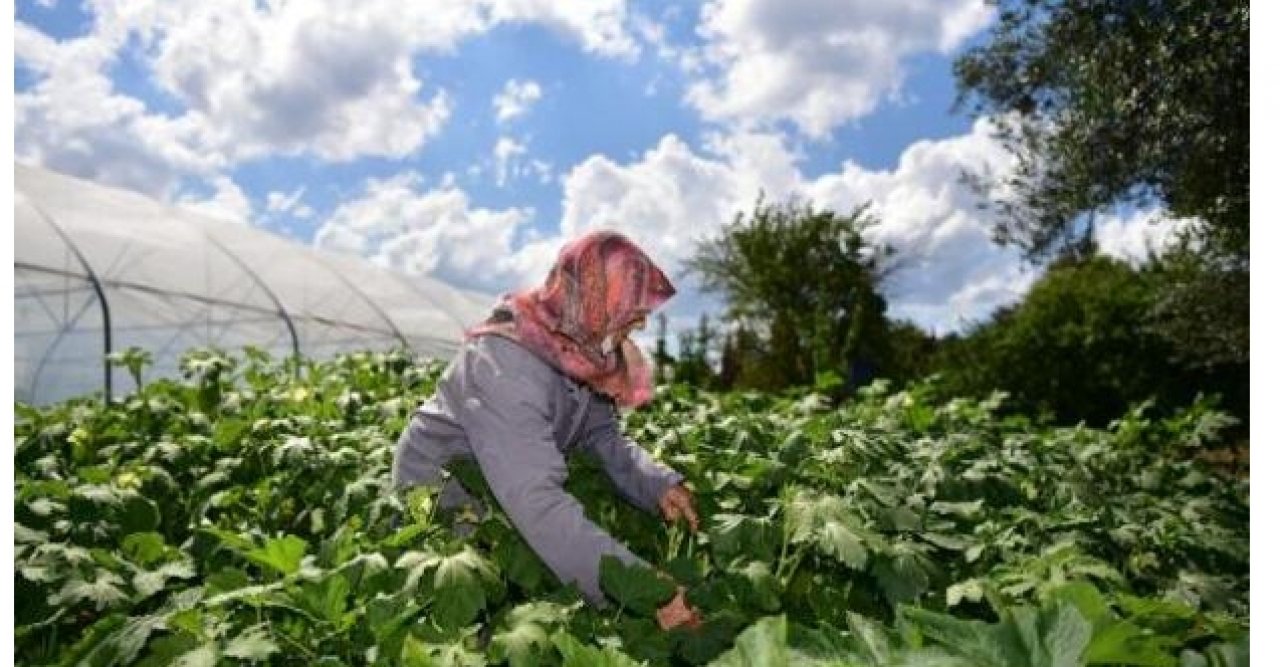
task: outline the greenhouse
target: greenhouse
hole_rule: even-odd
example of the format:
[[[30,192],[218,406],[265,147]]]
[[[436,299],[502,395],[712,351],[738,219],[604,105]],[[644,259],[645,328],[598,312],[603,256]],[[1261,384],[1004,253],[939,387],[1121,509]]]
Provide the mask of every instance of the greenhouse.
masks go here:
[[[362,259],[318,250],[253,227],[211,219],[126,191],[15,163],[14,297],[15,351],[15,400],[40,404],[100,391],[116,396],[132,387],[127,370],[107,364],[107,354],[137,346],[153,357],[146,378],[176,375],[180,355],[194,346],[213,346],[232,351],[251,345],[277,356],[300,354],[317,359],[356,349],[407,348],[420,355],[443,357],[454,351],[464,327],[485,316],[493,297],[457,288],[432,278],[406,275],[378,267]]]

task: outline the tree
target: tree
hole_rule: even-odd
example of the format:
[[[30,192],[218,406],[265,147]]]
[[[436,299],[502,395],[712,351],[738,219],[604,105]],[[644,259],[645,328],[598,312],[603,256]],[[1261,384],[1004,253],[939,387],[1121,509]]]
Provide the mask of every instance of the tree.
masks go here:
[[[886,303],[876,290],[889,270],[890,249],[871,245],[864,233],[875,221],[865,204],[844,215],[791,201],[785,204],[757,204],[749,217],[741,213],[715,236],[699,242],[684,270],[698,274],[702,289],[725,296],[730,327],[735,333],[733,354],[753,357],[753,364],[738,363],[739,379],[747,386],[765,389],[810,384],[824,371],[832,371],[848,378],[855,360],[883,355],[887,336]]]
[[[888,343],[889,352],[885,361],[884,375],[895,382],[902,384],[926,377],[934,371],[936,357],[939,345],[938,340],[914,324],[906,321],[895,320],[889,323]]]
[[[1200,239],[1221,254],[1247,258],[1249,195],[1249,6],[1245,0],[994,0],[1000,16],[991,40],[964,53],[954,65],[961,94],[956,104],[996,119],[1001,139],[1017,159],[1012,177],[992,184],[997,212],[997,239],[1017,243],[1033,257],[1051,256],[1063,247],[1089,241],[1093,214],[1119,203],[1161,201],[1173,216],[1201,219]]]
[[[954,64],[960,90],[959,105],[996,119],[1002,141],[1017,159],[1013,175],[999,183],[970,178],[993,194],[996,239],[1020,245],[1031,259],[1045,259],[1090,243],[1094,216],[1118,204],[1162,204],[1170,215],[1196,220],[1174,257],[1163,266],[1165,278],[1148,322],[1184,362],[1218,376],[1242,373],[1247,385],[1249,338],[1249,6],[1245,0],[995,0],[1000,16],[991,40],[964,53]]]
[[[1191,402],[1202,388],[1229,394],[1233,389],[1214,377],[1177,362],[1171,345],[1148,325],[1148,314],[1159,297],[1154,273],[1140,271],[1112,258],[1096,256],[1085,258],[1065,258],[1053,263],[1020,304],[999,310],[992,319],[960,338],[944,342],[940,363],[946,391],[958,395],[981,395],[998,388],[1010,392],[1016,409],[1052,414],[1068,424],[1082,420],[1102,427],[1134,404],[1153,398],[1158,408],[1167,410]]]
[[[712,346],[718,336],[705,313],[700,317],[698,329],[691,331],[682,331],[678,336],[678,353],[673,365],[672,381],[707,388],[716,384],[717,377],[709,361]]]

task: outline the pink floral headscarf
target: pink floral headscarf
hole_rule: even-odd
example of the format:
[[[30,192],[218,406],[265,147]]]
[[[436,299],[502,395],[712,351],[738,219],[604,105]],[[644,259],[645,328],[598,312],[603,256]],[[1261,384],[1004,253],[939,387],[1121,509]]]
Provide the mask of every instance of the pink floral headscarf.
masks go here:
[[[613,398],[620,406],[633,407],[645,403],[652,397],[652,374],[642,353],[629,338],[617,339],[622,329],[658,307],[676,293],[666,275],[635,244],[618,232],[594,231],[562,247],[555,264],[542,286],[504,296],[492,317],[467,332],[468,339],[492,333],[515,340],[564,373]],[[609,349],[602,349],[610,339]]]

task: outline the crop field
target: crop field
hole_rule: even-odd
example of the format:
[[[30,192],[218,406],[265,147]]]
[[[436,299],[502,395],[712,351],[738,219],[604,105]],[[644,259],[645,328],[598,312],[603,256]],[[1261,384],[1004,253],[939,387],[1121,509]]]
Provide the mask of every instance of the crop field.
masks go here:
[[[701,629],[661,632],[652,611],[673,593],[672,581],[606,561],[601,583],[619,605],[592,608],[552,577],[499,512],[437,512],[433,490],[388,493],[393,445],[414,406],[429,395],[442,366],[395,354],[352,354],[327,363],[271,360],[251,349],[236,358],[205,350],[184,358],[184,381],[155,381],[110,405],[87,399],[45,408],[17,407],[15,434],[15,663],[26,665],[209,665],[251,662],[275,665],[825,665],[1023,667],[1110,665],[1217,667],[1248,665],[1248,481],[1218,475],[1196,457],[1233,420],[1199,403],[1168,419],[1153,419],[1138,408],[1106,429],[1048,427],[1001,411],[999,395],[938,403],[924,385],[901,391],[877,383],[834,408],[822,394],[711,394],[663,386],[653,404],[623,417],[628,434],[684,474],[697,494],[704,526],[696,535],[629,506],[590,460],[572,460],[569,490],[603,528],[683,585],[705,617]],[[479,472],[463,465],[452,472],[468,487],[485,494]]]

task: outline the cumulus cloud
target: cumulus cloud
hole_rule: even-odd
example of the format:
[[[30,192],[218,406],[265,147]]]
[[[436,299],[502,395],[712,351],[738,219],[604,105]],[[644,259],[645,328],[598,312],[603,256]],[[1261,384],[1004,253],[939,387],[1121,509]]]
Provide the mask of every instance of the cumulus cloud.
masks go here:
[[[36,82],[28,89],[14,93],[15,151],[18,158],[69,174],[166,198],[175,193],[181,173],[209,175],[225,164],[218,156],[194,148],[199,142],[200,129],[188,119],[152,115],[140,100],[118,93],[104,71],[116,61],[120,40],[118,36],[99,34],[57,41],[19,21],[15,22],[15,63],[33,74]]]
[[[1135,211],[1127,216],[1115,214],[1101,216],[1095,227],[1095,238],[1100,252],[1136,265],[1144,264],[1152,254],[1158,255],[1169,248],[1181,232],[1190,229],[1197,222],[1193,219],[1173,218],[1160,208]]]
[[[453,108],[452,97],[417,64],[423,54],[448,55],[462,42],[507,21],[537,24],[563,34],[587,51],[609,57],[632,57],[636,48],[625,28],[624,2],[553,2],[541,0],[445,0],[423,4],[376,0],[352,4],[335,0],[202,2],[198,0],[173,0],[120,3],[92,0],[85,5],[93,20],[87,35],[59,42],[20,21],[15,22],[15,63],[33,76],[31,85],[15,93],[15,142],[19,158],[72,174],[139,190],[156,196],[173,197],[182,177],[210,178],[243,161],[278,155],[304,155],[335,163],[367,156],[402,158],[415,154],[444,129]],[[116,89],[111,73],[125,53],[150,77],[146,84],[165,95],[165,110],[151,109],[143,100]]]
[[[890,2],[875,0],[805,0],[783,3],[768,0],[714,1],[704,6],[698,33],[706,42],[698,67],[705,71],[689,86],[687,98],[706,118],[754,125],[782,120],[792,121],[809,137],[822,137],[843,123],[867,116],[887,98],[899,94],[908,56],[921,53],[949,53],[989,23],[992,10],[980,0],[906,0]]]
[[[541,99],[542,91],[538,83],[532,80],[520,81],[513,79],[506,82],[501,92],[493,97],[493,106],[495,110],[495,119],[499,124],[508,122],[528,112],[534,103]]]
[[[548,27],[580,44],[586,51],[604,56],[632,60],[638,55],[638,47],[626,28],[627,9],[625,0],[490,0],[485,3],[490,20],[495,23],[505,21],[537,23]]]
[[[415,275],[431,274],[460,286],[492,293],[516,287],[540,265],[545,272],[548,249],[536,241],[517,245],[519,229],[531,220],[534,211],[526,208],[491,209],[473,206],[468,195],[451,182],[430,188],[419,173],[408,172],[385,179],[370,179],[359,196],[340,205],[321,225],[313,242],[320,247],[363,255],[384,266]]]
[[[500,187],[505,186],[514,171],[520,168],[514,163],[519,157],[527,152],[527,146],[509,137],[499,137],[492,151],[495,165],[496,184]]]
[[[634,162],[620,163],[595,155],[571,169],[565,181],[565,208],[557,243],[599,226],[617,229],[640,241],[661,265],[676,273],[697,240],[714,234],[738,212],[749,210],[761,192],[769,202],[796,196],[844,213],[867,202],[881,223],[872,234],[875,241],[897,247],[904,267],[886,284],[893,316],[911,319],[937,331],[954,330],[1021,296],[1035,278],[1035,271],[1021,263],[1015,251],[993,245],[973,194],[957,181],[962,169],[991,173],[1008,168],[1011,162],[992,135],[990,125],[979,121],[969,133],[941,141],[920,141],[905,150],[896,168],[877,172],[847,161],[838,171],[807,180],[796,167],[799,155],[781,134],[765,132],[730,132],[710,135],[698,149],[670,134]],[[678,327],[693,326],[699,313],[717,308],[714,300],[699,294],[693,276],[679,279],[680,294],[670,310]]]
[[[99,7],[100,22],[137,37],[140,51],[153,71],[155,84],[178,100],[201,125],[210,147],[236,161],[272,154],[310,154],[332,161],[350,160],[363,155],[405,157],[441,130],[450,113],[450,99],[442,89],[429,89],[411,63],[414,53],[452,49],[460,39],[481,29],[481,19],[476,8],[443,4],[432,16],[412,4],[398,9],[385,2],[349,4],[314,2],[266,3],[205,3],[193,2],[158,2],[146,12]]]
[[[561,244],[594,228],[613,228],[637,240],[676,281],[680,293],[667,311],[677,329],[693,327],[699,314],[719,309],[715,298],[700,293],[695,277],[679,275],[696,242],[715,234],[739,212],[749,210],[761,193],[771,202],[795,195],[844,213],[868,201],[882,223],[873,233],[875,240],[897,247],[906,264],[887,286],[894,316],[909,318],[936,331],[954,330],[1021,296],[1035,278],[1035,271],[1021,264],[1015,251],[993,245],[971,192],[956,181],[962,169],[988,171],[1008,168],[1009,160],[982,121],[967,134],[939,141],[921,141],[906,150],[895,168],[876,172],[848,162],[838,171],[809,180],[796,167],[799,155],[781,134],[764,132],[713,133],[696,147],[670,134],[636,159],[626,163],[595,154],[572,168],[564,178],[563,215],[555,232],[541,237],[531,234],[532,211],[521,209],[492,210],[476,207],[452,181],[428,189],[416,173],[369,183],[363,194],[338,208],[316,236],[318,246],[347,249],[408,272],[430,274],[495,293],[540,281]]]
[[[204,199],[188,194],[180,197],[177,203],[180,207],[198,214],[227,222],[247,224],[251,221],[254,211],[252,203],[242,190],[230,177],[218,176],[209,181],[214,193]]]
[[[621,163],[595,155],[570,170],[564,185],[564,216],[552,247],[595,227],[619,229],[641,243],[659,263],[675,274],[698,240],[715,233],[739,211],[749,211],[761,192],[768,202],[795,196],[844,214],[865,203],[880,223],[867,233],[873,242],[894,247],[900,268],[883,285],[893,317],[908,319],[936,333],[952,332],[988,317],[997,308],[1019,301],[1042,271],[1023,261],[1017,248],[999,246],[991,240],[990,214],[980,209],[978,196],[959,180],[964,171],[997,178],[1013,168],[1013,158],[1002,148],[989,120],[977,120],[967,133],[939,140],[921,140],[907,147],[894,167],[875,171],[848,160],[838,170],[809,179],[796,168],[800,155],[781,134],[769,132],[727,132],[709,135],[698,149],[669,134],[635,161]],[[1192,221],[1167,219],[1160,211],[1144,211],[1124,216],[1105,216],[1096,228],[1101,251],[1135,262],[1146,258],[1146,248],[1161,249]],[[677,328],[693,327],[699,313],[717,310],[717,302],[698,293],[695,279],[689,275],[678,280],[679,295],[669,311]]]
[[[306,186],[300,186],[290,194],[280,191],[273,191],[268,193],[266,210],[270,213],[285,214],[301,219],[308,219],[314,215],[314,210],[302,200],[306,190]]]
[[[874,240],[896,248],[902,267],[886,286],[893,313],[942,330],[958,329],[967,321],[982,319],[997,307],[1018,300],[1034,279],[1036,272],[1021,261],[1016,249],[997,246],[991,241],[987,214],[978,210],[978,200],[969,188],[959,183],[959,175],[965,170],[989,174],[1007,173],[1013,162],[993,135],[993,127],[988,121],[978,121],[967,134],[936,141],[919,141],[904,150],[894,170],[869,170],[847,161],[838,172],[819,177],[807,186],[807,192],[818,205],[844,210],[869,201],[870,211],[881,223],[869,233]]]
[[[484,160],[485,164],[491,164],[497,187],[505,187],[519,179],[535,179],[542,184],[550,183],[554,176],[552,164],[546,160],[528,157],[529,149],[527,143],[507,136],[501,136],[495,143],[489,160]],[[471,176],[478,175],[484,167],[478,164],[472,166],[468,171]]]
[[[1022,261],[1017,250],[992,243],[988,214],[980,210],[977,196],[958,180],[964,170],[996,177],[1012,168],[1012,158],[1002,149],[989,122],[981,119],[964,135],[912,143],[893,167],[874,171],[849,160],[833,172],[807,179],[798,168],[799,152],[781,133],[733,131],[709,134],[697,146],[670,134],[635,159],[626,162],[595,154],[571,168],[563,178],[563,213],[557,228],[540,236],[529,209],[493,210],[475,206],[451,179],[429,189],[415,173],[371,183],[357,199],[341,206],[322,228],[316,243],[366,255],[384,264],[416,273],[431,273],[466,286],[494,293],[540,282],[562,244],[592,229],[607,228],[623,232],[641,244],[677,283],[678,295],[666,310],[675,329],[692,328],[700,314],[720,309],[716,297],[700,294],[695,277],[680,274],[697,241],[714,235],[740,211],[749,211],[762,192],[767,202],[796,197],[842,213],[867,203],[880,224],[868,232],[873,241],[895,247],[901,265],[884,286],[891,316],[908,319],[938,334],[958,330],[1021,298],[1041,272]],[[1105,219],[1097,229],[1103,252],[1136,258],[1148,241],[1158,245],[1183,223],[1158,220],[1158,213],[1145,213]]]

